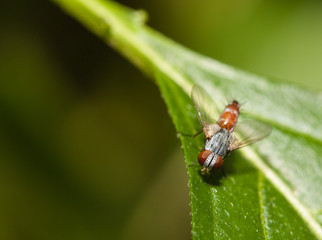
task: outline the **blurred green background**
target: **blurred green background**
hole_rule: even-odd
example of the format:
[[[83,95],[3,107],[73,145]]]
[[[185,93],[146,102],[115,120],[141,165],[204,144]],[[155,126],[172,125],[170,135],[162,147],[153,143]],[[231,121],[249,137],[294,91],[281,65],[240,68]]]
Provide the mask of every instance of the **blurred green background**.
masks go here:
[[[183,155],[167,110],[155,85],[118,54],[49,1],[34,0],[24,1],[3,1],[0,11],[1,26],[0,49],[0,188],[0,239],[148,239],[190,239],[189,195]],[[196,51],[241,69],[295,83],[315,91],[322,90],[322,2],[310,0],[290,1],[232,0],[228,1],[208,0],[193,1],[189,0],[122,0],[121,3],[136,9],[145,9],[149,14],[149,25],[178,42]]]

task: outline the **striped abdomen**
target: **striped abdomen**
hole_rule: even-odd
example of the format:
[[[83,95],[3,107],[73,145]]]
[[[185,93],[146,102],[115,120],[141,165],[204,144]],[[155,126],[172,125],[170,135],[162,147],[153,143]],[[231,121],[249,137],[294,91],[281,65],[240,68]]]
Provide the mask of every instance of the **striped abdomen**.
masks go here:
[[[227,105],[224,111],[221,115],[218,121],[219,126],[222,128],[224,128],[231,132],[233,131],[238,119],[239,113],[239,103],[235,100],[233,100],[233,102]]]

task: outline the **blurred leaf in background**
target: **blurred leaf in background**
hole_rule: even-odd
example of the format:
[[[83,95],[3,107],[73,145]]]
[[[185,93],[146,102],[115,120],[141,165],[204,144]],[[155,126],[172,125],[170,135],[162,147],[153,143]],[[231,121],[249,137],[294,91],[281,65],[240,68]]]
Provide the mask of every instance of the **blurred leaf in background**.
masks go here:
[[[156,229],[161,233],[168,230],[168,235],[149,233],[151,238],[186,239],[190,237],[190,223],[187,186],[182,153],[178,153],[179,143],[176,139],[175,132],[157,88],[132,66],[76,22],[63,14],[59,8],[49,2],[37,0],[27,1],[4,2],[1,9],[0,68],[0,171],[1,180],[0,239],[95,239],[139,237],[149,229]],[[321,3],[317,1],[228,1],[152,1],[144,0],[128,1],[118,1],[134,8],[146,9],[149,13],[151,26],[192,49],[239,68],[296,82],[309,88],[322,90],[320,64],[322,60],[322,28]],[[156,208],[167,210],[169,214],[163,213],[164,218],[146,221]],[[173,209],[178,209],[176,218],[172,218]],[[176,200],[166,201],[169,195]],[[178,221],[183,224],[175,225]]]

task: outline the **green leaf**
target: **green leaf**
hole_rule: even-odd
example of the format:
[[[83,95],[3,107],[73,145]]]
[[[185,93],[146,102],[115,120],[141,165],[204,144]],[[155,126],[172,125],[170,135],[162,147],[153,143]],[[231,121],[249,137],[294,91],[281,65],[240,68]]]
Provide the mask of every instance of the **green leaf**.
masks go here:
[[[168,39],[145,25],[146,15],[144,11],[134,11],[111,1],[95,0],[55,0],[64,10],[68,12],[121,53],[133,63],[157,82],[178,132],[195,133],[201,129],[190,98],[190,92],[193,85],[197,83],[203,87],[219,102],[225,102],[226,96],[233,96],[246,102],[241,108],[249,117],[269,123],[273,126],[273,132],[268,138],[252,146],[237,150],[225,160],[224,167],[228,177],[223,177],[220,172],[215,172],[210,176],[202,176],[197,165],[188,168],[191,203],[192,233],[194,239],[322,239],[322,196],[321,192],[322,172],[322,126],[320,122],[322,118],[322,109],[319,105],[322,101],[322,94],[311,92],[292,85],[241,71],[190,51]],[[203,138],[181,137],[187,165],[193,163],[203,145]]]

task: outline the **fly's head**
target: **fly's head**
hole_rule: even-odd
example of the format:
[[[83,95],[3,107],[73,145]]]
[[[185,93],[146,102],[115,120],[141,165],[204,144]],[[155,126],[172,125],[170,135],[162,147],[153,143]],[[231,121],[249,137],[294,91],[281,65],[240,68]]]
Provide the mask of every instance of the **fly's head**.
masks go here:
[[[203,150],[199,153],[198,157],[198,161],[199,163],[203,168],[201,172],[203,174],[208,173],[212,170],[221,168],[223,163],[223,160],[221,156],[212,152],[208,150]]]

